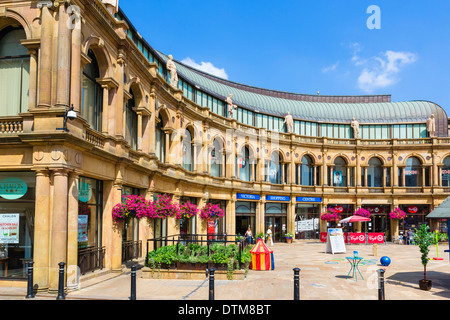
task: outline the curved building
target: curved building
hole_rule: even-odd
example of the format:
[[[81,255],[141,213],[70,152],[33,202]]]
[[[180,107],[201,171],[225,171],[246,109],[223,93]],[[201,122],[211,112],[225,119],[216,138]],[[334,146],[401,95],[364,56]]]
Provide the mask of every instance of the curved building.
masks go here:
[[[363,208],[371,213],[372,221],[367,224],[354,224],[348,232],[381,233],[386,241],[394,241],[405,231],[427,221],[433,228],[443,229],[447,226],[438,220],[426,221],[425,217],[450,194],[450,143],[447,114],[439,105],[428,101],[391,102],[391,95],[353,96],[331,96],[298,94],[259,88],[222,79],[194,69],[158,51],[144,40],[114,0],[74,0],[68,1],[0,1],[0,185],[0,262],[8,263],[8,272],[0,273],[0,281],[23,280],[26,261],[33,260],[35,284],[40,291],[58,291],[58,262],[66,262],[68,275],[80,270],[81,279],[103,272],[120,272],[123,261],[144,256],[154,245],[150,239],[175,235],[216,233],[241,236],[250,225],[255,236],[273,226],[274,241],[285,241],[285,233],[294,233],[296,239],[319,239],[322,233],[335,223],[320,219],[331,208],[344,218]],[[218,204],[227,214],[209,225],[198,216],[188,219],[132,219],[126,222],[113,221],[113,208],[122,202],[125,195],[140,195],[151,201],[164,193],[177,203],[191,202],[202,208],[209,203]],[[405,211],[407,216],[401,220],[391,219],[389,213],[397,209]],[[67,277],[67,288],[77,287],[77,277]],[[167,67],[168,60],[173,62],[177,73]]]

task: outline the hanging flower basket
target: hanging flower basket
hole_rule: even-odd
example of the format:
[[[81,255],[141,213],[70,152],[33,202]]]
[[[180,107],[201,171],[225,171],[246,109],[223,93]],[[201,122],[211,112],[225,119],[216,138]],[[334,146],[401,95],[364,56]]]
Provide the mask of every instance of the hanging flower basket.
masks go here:
[[[173,202],[169,195],[165,194],[163,195],[158,195],[157,199],[153,203],[153,210],[151,218],[159,218],[163,219],[169,217],[174,217],[178,219],[182,218],[179,204]]]
[[[128,195],[123,197],[123,202],[115,205],[112,210],[113,220],[116,221],[125,221],[135,217],[141,219],[149,216],[150,208],[150,202],[145,199],[144,197],[136,195]]]
[[[364,217],[369,218],[371,214],[370,213],[367,209],[361,208],[359,208],[359,209],[355,211],[354,215],[360,216]]]
[[[181,216],[182,219],[189,219],[196,215],[198,213],[198,209],[197,205],[193,204],[188,201],[186,203],[180,206]]]
[[[402,210],[400,208],[396,207],[393,211],[389,213],[389,218],[394,219],[402,220],[406,217],[406,213]]]
[[[321,215],[321,220],[324,220],[329,222],[332,221],[336,221],[340,220],[340,217],[335,209],[331,208],[327,208],[327,211]]]
[[[216,204],[207,203],[202,209],[200,213],[200,218],[207,221],[210,220],[214,220],[214,219],[223,217],[225,215],[225,211],[222,209]]]

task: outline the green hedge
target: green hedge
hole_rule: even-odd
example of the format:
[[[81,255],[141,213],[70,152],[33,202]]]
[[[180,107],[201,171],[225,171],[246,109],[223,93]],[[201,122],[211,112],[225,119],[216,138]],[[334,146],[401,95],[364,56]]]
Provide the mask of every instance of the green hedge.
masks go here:
[[[193,243],[186,245],[178,244],[178,255],[177,252],[177,246],[173,245],[162,247],[154,251],[148,253],[148,266],[154,268],[159,265],[164,264],[170,265],[178,262],[193,263],[205,263],[228,264],[230,260],[234,260],[237,264],[239,257],[239,247],[235,244],[231,244],[226,246],[220,243],[216,243],[210,246],[208,256],[208,250],[207,246],[203,246]],[[241,263],[245,265],[250,263],[251,259],[250,248],[242,248],[241,255]]]

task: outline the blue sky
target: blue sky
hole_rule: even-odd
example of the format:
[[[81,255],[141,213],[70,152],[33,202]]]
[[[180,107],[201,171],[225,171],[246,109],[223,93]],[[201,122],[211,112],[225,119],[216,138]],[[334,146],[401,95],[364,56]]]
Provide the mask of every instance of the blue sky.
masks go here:
[[[393,101],[426,100],[440,104],[450,116],[450,1],[444,0],[421,1],[389,0],[344,0],[340,1],[310,0],[273,1],[199,0],[182,1],[178,0],[120,0],[119,5],[140,33],[150,45],[166,54],[172,54],[176,60],[192,64],[209,72],[236,82],[276,90],[309,94],[340,95],[391,94]],[[372,5],[378,5],[380,29],[369,29],[366,21],[373,22],[375,12],[366,10]]]

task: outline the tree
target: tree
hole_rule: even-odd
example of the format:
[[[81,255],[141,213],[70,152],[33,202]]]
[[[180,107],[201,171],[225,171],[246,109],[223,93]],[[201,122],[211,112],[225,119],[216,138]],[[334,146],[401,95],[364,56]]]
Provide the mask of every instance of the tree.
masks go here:
[[[414,235],[414,239],[415,243],[419,246],[420,252],[422,253],[421,260],[422,264],[424,267],[424,280],[426,280],[426,267],[428,263],[429,260],[428,255],[430,250],[429,248],[433,243],[433,236],[432,232],[429,232],[429,226],[425,224],[422,224],[419,229],[415,229]]]

